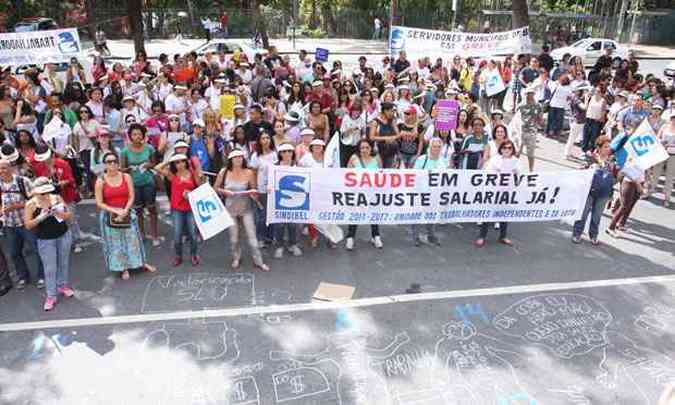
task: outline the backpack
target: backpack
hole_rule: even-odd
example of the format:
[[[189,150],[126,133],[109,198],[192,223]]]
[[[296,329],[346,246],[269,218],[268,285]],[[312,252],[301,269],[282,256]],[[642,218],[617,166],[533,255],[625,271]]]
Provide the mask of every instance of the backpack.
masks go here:
[[[609,197],[612,191],[615,182],[615,178],[612,172],[607,168],[599,168],[595,170],[592,181],[590,192],[591,196],[595,198],[604,198]]]

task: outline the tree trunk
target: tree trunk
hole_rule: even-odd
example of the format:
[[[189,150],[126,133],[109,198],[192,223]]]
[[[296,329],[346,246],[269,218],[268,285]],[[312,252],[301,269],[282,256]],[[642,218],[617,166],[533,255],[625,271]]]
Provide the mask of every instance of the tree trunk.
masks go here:
[[[142,51],[145,52],[144,45],[142,17],[143,0],[127,0],[127,10],[130,28],[134,44],[135,54]]]
[[[624,18],[627,12],[629,0],[623,0],[621,6],[619,13],[615,40],[620,42],[623,31],[624,23]]]
[[[311,0],[311,11],[309,23],[309,28],[314,29],[318,27],[319,21],[318,23],[317,6],[317,0]]]
[[[267,31],[267,27],[265,19],[261,14],[260,10],[260,6],[257,0],[252,0],[251,3],[253,13],[254,27],[256,27],[257,31],[261,35],[262,43],[264,48],[269,48],[269,36]]]
[[[527,26],[529,25],[529,16],[528,9],[527,0],[512,0],[512,28],[515,29]]]

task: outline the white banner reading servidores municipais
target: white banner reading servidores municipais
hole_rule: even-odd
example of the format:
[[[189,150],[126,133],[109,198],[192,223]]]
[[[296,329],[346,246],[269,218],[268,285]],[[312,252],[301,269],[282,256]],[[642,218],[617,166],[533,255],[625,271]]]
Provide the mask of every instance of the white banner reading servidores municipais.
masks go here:
[[[81,50],[81,46],[77,28],[66,29],[12,33],[0,33],[0,65],[20,65],[54,63],[68,62],[71,57],[79,57]]]
[[[399,52],[405,50],[409,58],[414,59],[425,57],[444,57],[459,55],[463,57],[483,57],[512,54],[531,53],[532,49],[532,42],[528,27],[523,27],[516,30],[486,34],[440,31],[398,26],[393,26],[390,33],[389,42],[390,53],[392,57],[397,57]]]
[[[583,170],[518,174],[477,171],[447,170],[437,171],[415,170],[387,170],[369,171],[349,169],[282,167],[273,166],[269,177],[267,223],[395,224],[470,222],[528,222],[562,220],[576,220],[581,217],[593,178],[593,170]]]

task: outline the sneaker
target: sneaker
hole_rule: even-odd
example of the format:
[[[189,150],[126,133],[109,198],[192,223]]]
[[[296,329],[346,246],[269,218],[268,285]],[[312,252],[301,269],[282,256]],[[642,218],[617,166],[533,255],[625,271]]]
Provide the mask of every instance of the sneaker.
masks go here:
[[[497,221],[495,224],[494,222],[494,228],[495,230],[499,230],[500,229],[500,225]]]
[[[415,237],[417,238],[414,238],[414,244],[416,247],[420,247],[422,244],[422,242],[420,238],[419,237]]]
[[[381,240],[380,236],[375,236],[372,241],[372,242],[376,248],[380,249],[383,248],[383,244]]]
[[[294,245],[289,248],[289,250],[293,256],[298,257],[302,256],[303,254],[302,250],[296,245]]]
[[[431,235],[427,237],[428,242],[433,245],[440,246],[440,242],[438,238],[436,236],[432,235]]]
[[[597,237],[595,238],[591,238],[591,244],[596,246],[600,244],[600,243]]]
[[[614,230],[609,228],[605,230],[606,234],[614,238],[617,238],[618,236],[617,232]]]
[[[195,255],[193,256],[191,256],[191,262],[193,266],[198,266],[200,264],[200,260],[199,256]]]
[[[179,266],[182,264],[182,257],[178,256],[175,256],[173,261],[173,265],[174,267]]]
[[[73,252],[77,254],[83,252],[83,248],[78,244],[77,243],[74,247]]]
[[[155,247],[159,247],[161,245],[161,241],[158,237],[157,239],[153,239],[152,242],[152,246]]]
[[[260,249],[265,249],[267,246],[266,242],[262,240],[261,239],[258,243],[259,250]]]
[[[41,289],[43,289],[45,287],[45,283],[44,279],[38,279],[37,283],[36,284],[36,288]]]
[[[26,285],[26,281],[22,279],[18,281],[16,286],[17,290],[24,290]]]
[[[275,259],[279,259],[283,258],[283,251],[284,251],[283,247],[278,247],[280,248],[276,248],[273,256]]]
[[[345,247],[348,250],[353,250],[354,246],[354,239],[350,237],[349,236],[346,240]]]
[[[571,240],[572,242],[572,243],[576,244],[580,244],[581,242],[581,238],[576,236],[573,236]]]
[[[55,306],[57,301],[55,297],[47,297],[44,304],[43,309],[46,311],[51,311]]]
[[[59,288],[58,287],[57,292],[67,298],[73,297],[75,294],[74,290],[68,286],[63,286],[65,287]]]

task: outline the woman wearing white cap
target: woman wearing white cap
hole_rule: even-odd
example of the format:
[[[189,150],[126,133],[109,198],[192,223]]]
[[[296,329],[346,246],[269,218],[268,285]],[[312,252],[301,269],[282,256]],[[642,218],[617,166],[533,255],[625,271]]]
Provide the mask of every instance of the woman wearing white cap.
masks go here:
[[[288,234],[287,247],[288,251],[297,257],[302,255],[302,251],[298,245],[298,225],[293,223],[275,223],[273,226],[274,236],[276,248],[274,254],[274,259],[280,259],[283,257],[284,247],[284,233]],[[280,166],[291,167],[296,165],[294,147],[289,143],[283,143],[277,148],[278,154],[278,165]]]
[[[183,154],[173,154],[168,161],[158,164],[154,169],[169,181],[170,191],[170,204],[174,230],[173,241],[175,254],[173,263],[174,267],[182,264],[182,255],[183,235],[185,234],[190,244],[190,250],[191,262],[193,266],[197,266],[200,262],[198,254],[198,239],[192,211],[187,196],[189,192],[197,188],[200,184],[202,180],[197,172],[190,169],[190,162],[188,156]]]
[[[38,177],[33,184],[32,192],[33,196],[26,204],[24,212],[24,219],[26,228],[35,231],[37,238],[38,253],[44,266],[47,296],[43,307],[46,312],[53,309],[57,301],[57,295],[61,294],[66,297],[72,297],[74,293],[69,284],[70,251],[72,239],[67,222],[71,218],[71,214],[63,200],[59,195],[52,193],[56,190],[50,180],[44,177]]]
[[[94,148],[91,152],[90,163],[90,169],[93,174],[98,177],[104,174],[106,167],[102,157],[108,152],[112,152],[115,156],[119,156],[119,150],[111,144],[111,134],[107,128],[101,127],[98,133]]]
[[[104,172],[98,179],[95,186],[97,207],[101,210],[99,217],[99,223],[103,242],[103,251],[108,271],[119,273],[123,280],[129,280],[129,269],[143,268],[149,272],[155,272],[156,268],[146,263],[143,244],[138,226],[138,219],[136,213],[132,208],[134,200],[134,187],[132,177],[120,171],[118,155],[109,151],[103,154],[102,159],[106,168]]]
[[[243,227],[247,237],[254,265],[261,270],[266,272],[271,270],[263,261],[256,236],[253,208],[251,204],[252,200],[260,204],[256,188],[255,173],[247,167],[243,151],[235,150],[228,154],[227,166],[220,171],[215,182],[214,187],[217,193],[225,198],[225,205],[235,222],[228,230],[230,238],[233,259],[231,269],[238,269],[241,261],[241,227]]]
[[[161,156],[163,156],[163,161],[168,161],[174,144],[178,141],[184,141],[189,143],[189,137],[181,128],[180,117],[175,114],[170,114],[168,118],[168,126],[167,131],[162,133],[160,136],[158,150]]]

